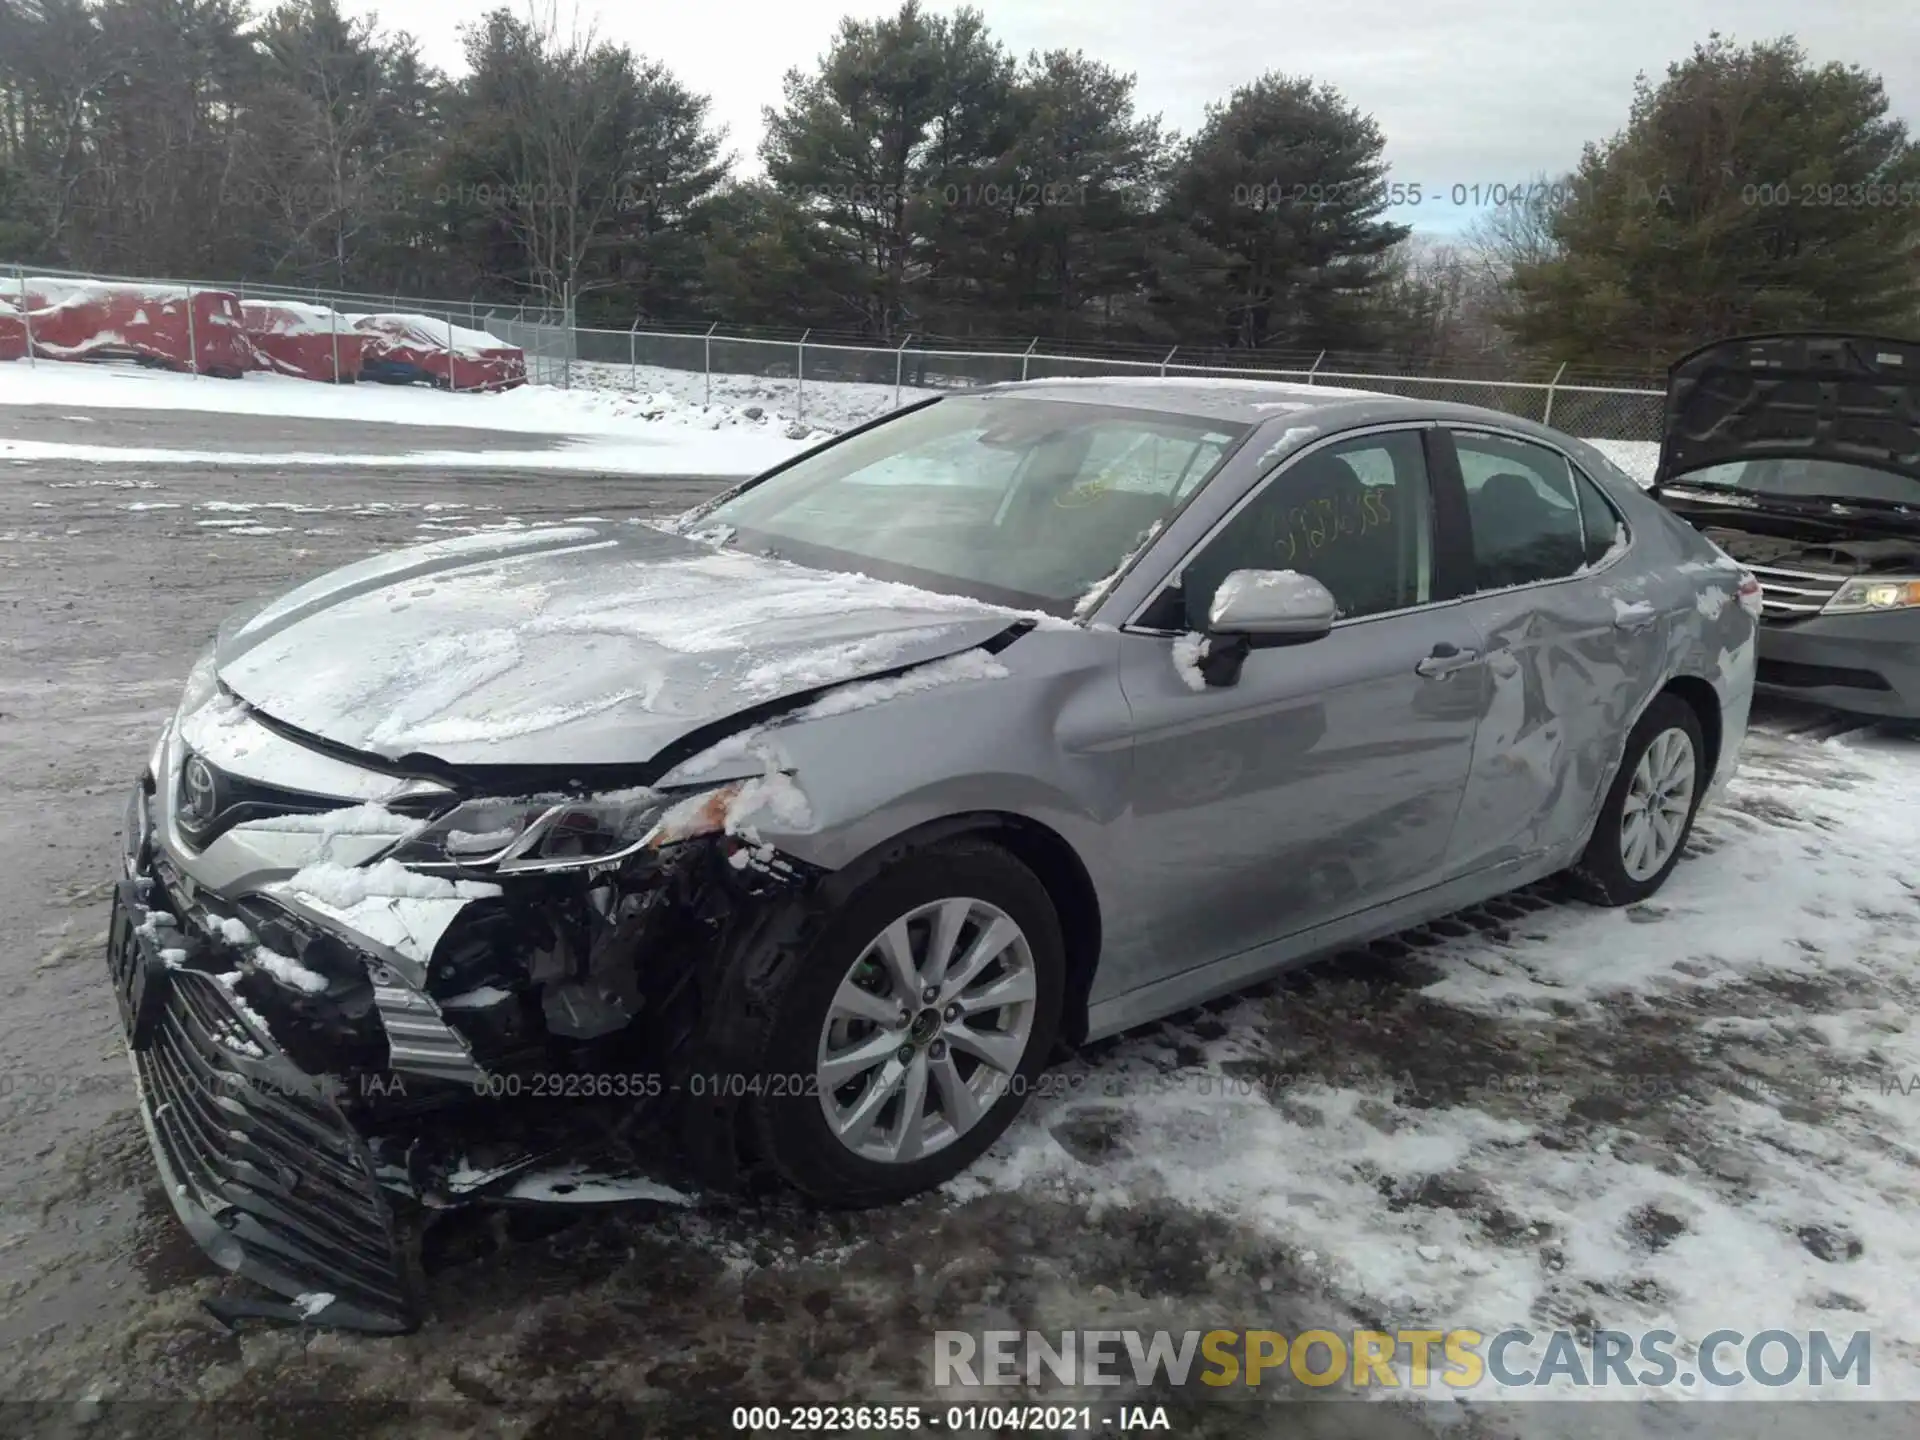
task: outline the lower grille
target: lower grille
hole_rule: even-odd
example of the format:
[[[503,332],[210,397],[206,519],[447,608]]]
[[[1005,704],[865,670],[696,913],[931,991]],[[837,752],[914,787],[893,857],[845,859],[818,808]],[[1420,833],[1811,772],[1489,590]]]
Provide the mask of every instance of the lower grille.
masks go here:
[[[1820,612],[1850,575],[1843,573],[1810,571],[1754,565],[1747,565],[1762,588],[1762,619],[1785,622],[1801,619]]]
[[[377,1184],[371,1156],[322,1083],[294,1066],[222,984],[204,972],[173,970],[164,1011],[151,1047],[133,1052],[144,1116],[176,1210],[217,1263],[291,1298],[319,1324],[388,1332],[408,1331],[418,1323],[390,1210]]]
[[[1757,678],[1761,683],[1790,688],[1842,687],[1878,691],[1891,691],[1892,687],[1885,677],[1876,672],[1863,669],[1774,660],[1762,658],[1757,665]]]

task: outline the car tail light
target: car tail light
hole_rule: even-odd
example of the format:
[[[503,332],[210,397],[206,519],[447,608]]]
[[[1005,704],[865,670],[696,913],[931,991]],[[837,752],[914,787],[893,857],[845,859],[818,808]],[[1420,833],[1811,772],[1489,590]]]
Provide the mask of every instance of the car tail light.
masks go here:
[[[1749,571],[1742,569],[1737,590],[1737,598],[1742,609],[1756,620],[1761,619],[1763,606],[1763,591],[1760,583],[1755,575]]]

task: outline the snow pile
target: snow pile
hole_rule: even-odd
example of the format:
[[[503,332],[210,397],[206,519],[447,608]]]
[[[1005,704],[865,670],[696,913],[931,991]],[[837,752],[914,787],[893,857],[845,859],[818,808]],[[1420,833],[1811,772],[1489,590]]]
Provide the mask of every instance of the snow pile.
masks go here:
[[[329,307],[289,300],[262,301],[242,299],[240,305],[244,321],[250,335],[258,331],[285,335],[330,336],[352,329],[351,318]]]
[[[485,331],[463,327],[435,317],[412,313],[355,314],[343,312],[341,318],[355,329],[406,343],[423,350],[450,350],[460,358],[478,360],[520,353],[520,348]]]
[[[893,384],[808,379],[802,387],[790,376],[714,373],[710,378],[701,371],[642,364],[635,366],[604,362],[574,362],[571,378],[574,396],[599,392],[615,400],[639,399],[643,408],[670,400],[680,413],[704,414],[710,410],[740,417],[742,422],[785,425],[797,423],[834,433],[865,423],[898,408],[951,390],[954,384],[922,389],[906,383],[897,393]],[[623,413],[618,405],[610,402],[607,413]],[[914,369],[910,364],[904,373],[911,378]]]
[[[229,917],[220,917],[212,922],[213,931],[224,941],[235,946],[250,946],[256,943],[256,938],[250,928],[240,919]]]
[[[926,664],[894,676],[850,683],[833,690],[796,713],[795,718],[804,720],[839,715],[884,703],[895,698],[966,682],[1006,678],[1010,671],[989,653],[975,649]]]
[[[746,780],[725,809],[722,828],[727,835],[740,837],[757,846],[763,843],[758,826],[765,823],[784,833],[802,830],[811,824],[811,811],[804,793],[791,775],[776,772]]]
[[[885,669],[909,648],[939,642],[949,631],[936,627],[923,627],[832,643],[756,663],[737,679],[734,685],[743,701],[753,701],[842,681],[848,677]]]
[[[1696,1345],[1715,1329],[1874,1334],[1871,1390],[1840,1386],[1841,1398],[1920,1398],[1920,1354],[1897,1338],[1920,1334],[1920,1227],[1913,1223],[1920,1084],[1920,891],[1910,858],[1920,846],[1920,751],[1900,740],[1812,745],[1756,732],[1724,803],[1703,813],[1687,857],[1655,902],[1618,911],[1542,901],[1430,934],[1416,947],[1336,958],[1227,1005],[1172,1018],[1063,1068],[994,1150],[947,1188],[957,1201],[1011,1191],[1034,1203],[1066,1199],[1094,1216],[1176,1205],[1197,1235],[1246,1234],[1242,1246],[1280,1255],[1325,1325],[1532,1331],[1536,1343],[1507,1350],[1510,1365],[1534,1369],[1553,1330],[1674,1331],[1681,1371],[1697,1370]],[[1564,1372],[1518,1392],[1488,1380],[1475,1399],[1617,1399],[1618,1389],[1578,1391]],[[1667,1388],[1662,1399],[1809,1397],[1805,1373],[1792,1387]],[[1719,1358],[1750,1369],[1732,1345]]]
[[[1233,604],[1244,593],[1259,592],[1291,610],[1299,610],[1320,605],[1330,598],[1320,580],[1288,570],[1253,571],[1234,571],[1224,578],[1216,589],[1212,605],[1215,609]]]
[[[501,895],[500,886],[471,880],[452,880],[416,872],[389,858],[365,867],[353,867],[323,862],[304,868],[272,888],[280,892],[308,899],[337,910],[347,910],[369,899],[409,899],[413,900],[474,899]]]
[[[285,985],[310,994],[319,994],[328,987],[326,977],[306,967],[297,960],[262,945],[254,948],[249,958],[252,965],[266,972]]]
[[[1208,686],[1199,664],[1207,637],[1197,632],[1187,632],[1175,638],[1171,647],[1172,662],[1183,683],[1196,692],[1204,691]]]
[[[751,404],[706,403],[680,392],[684,387],[638,392],[598,387],[581,391],[563,391],[575,411],[610,421],[627,421],[646,425],[660,424],[700,430],[741,429],[809,444],[825,440],[847,424],[823,428],[821,417],[809,414],[806,424],[797,420],[791,403],[782,408],[763,395]]]
[[[250,740],[258,736],[245,704],[230,693],[215,690],[203,703],[179,718],[178,727],[180,737],[187,747],[208,759],[210,763],[226,768],[243,759],[251,750]]]
[[[283,815],[242,822],[232,828],[236,831],[309,837],[313,844],[305,857],[310,865],[363,858],[366,846],[337,846],[337,840],[376,840],[382,849],[418,834],[428,823],[399,815],[374,802],[367,802],[320,813]]]
[[[454,881],[411,871],[390,858],[363,868],[324,862],[310,865],[267,889],[343,924],[379,946],[384,946],[425,966],[443,933],[470,901],[502,894],[498,885],[466,880]]]

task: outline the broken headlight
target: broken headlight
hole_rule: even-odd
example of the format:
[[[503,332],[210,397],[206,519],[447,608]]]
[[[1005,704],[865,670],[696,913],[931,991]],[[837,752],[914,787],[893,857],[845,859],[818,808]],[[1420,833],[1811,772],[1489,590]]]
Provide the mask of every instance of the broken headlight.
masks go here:
[[[504,874],[577,870],[618,862],[645,850],[724,830],[732,804],[748,781],[689,794],[643,788],[588,797],[545,796],[471,799],[459,805],[393,852],[391,858],[417,868],[446,868]]]
[[[1908,578],[1855,577],[1844,582],[1824,607],[1825,613],[1867,613],[1920,606],[1920,580]]]

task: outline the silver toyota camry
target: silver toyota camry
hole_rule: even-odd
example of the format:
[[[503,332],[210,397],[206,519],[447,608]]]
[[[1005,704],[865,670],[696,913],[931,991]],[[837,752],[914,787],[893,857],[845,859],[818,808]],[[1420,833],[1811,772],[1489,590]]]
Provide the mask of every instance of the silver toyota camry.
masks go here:
[[[1111,1034],[1559,871],[1601,905],[1643,900],[1673,872],[1697,809],[1734,770],[1754,681],[1756,581],[1584,442],[1490,411],[1336,389],[1247,382],[1092,380],[1013,385],[920,403],[817,447],[668,525],[599,524],[471,536],[387,554],[332,572],[228,623],[196,668],[133,796],[108,956],[152,1144],[179,1216],[209,1253],[320,1323],[403,1330],[417,1318],[403,1229],[415,1207],[601,1198],[778,1182],[829,1204],[885,1202],[952,1178],[1003,1132],[1056,1048]]]

